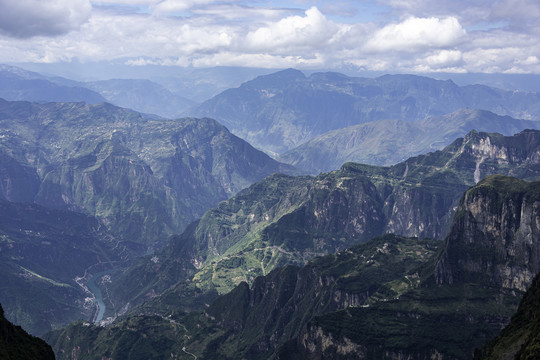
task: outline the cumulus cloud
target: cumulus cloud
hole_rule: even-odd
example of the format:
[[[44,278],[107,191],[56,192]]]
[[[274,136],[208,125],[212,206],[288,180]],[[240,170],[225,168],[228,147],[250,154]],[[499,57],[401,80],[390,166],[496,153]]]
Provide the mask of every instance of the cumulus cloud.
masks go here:
[[[530,58],[521,48],[515,47],[507,47],[503,48],[473,49],[464,53],[463,57],[470,71],[478,72],[495,73],[505,72],[511,69],[514,73],[523,65],[523,61]]]
[[[441,16],[447,14],[456,14],[462,24],[473,25],[483,21],[486,25],[500,21],[496,26],[510,26],[520,28],[529,25],[530,21],[536,22],[540,16],[540,2],[537,0],[496,0],[488,2],[484,0],[380,0],[378,1],[392,8],[393,13],[402,16]]]
[[[191,57],[197,54],[206,54],[223,50],[223,48],[229,46],[232,40],[229,29],[220,25],[208,26],[200,26],[187,22],[180,22],[170,18],[162,19],[148,15],[134,15],[115,16],[115,21],[111,21],[107,14],[95,14],[91,20],[84,28],[84,36],[77,36],[77,50],[93,60],[103,60],[109,58],[136,58],[145,57],[166,59],[184,57]]]
[[[56,36],[64,34],[77,29],[90,18],[92,7],[89,0],[49,0],[45,1],[39,0],[0,0],[0,32],[11,37],[26,38],[42,35],[45,36]]]
[[[400,23],[388,25],[377,31],[365,46],[365,50],[374,52],[395,51],[415,52],[423,48],[441,48],[455,45],[467,34],[455,17],[449,17],[442,20],[434,17],[428,18],[418,18],[412,17]]]
[[[462,55],[461,51],[457,50],[441,50],[425,58],[425,62],[429,65],[433,67],[445,67],[459,65],[457,64],[462,63]]]
[[[319,47],[326,45],[332,40],[333,36],[339,32],[339,27],[335,24],[327,19],[315,6],[305,11],[305,16],[292,16],[281,19],[277,22],[271,23],[254,31],[248,33],[246,37],[247,45],[254,50],[271,51],[303,47],[310,47],[314,46]]]

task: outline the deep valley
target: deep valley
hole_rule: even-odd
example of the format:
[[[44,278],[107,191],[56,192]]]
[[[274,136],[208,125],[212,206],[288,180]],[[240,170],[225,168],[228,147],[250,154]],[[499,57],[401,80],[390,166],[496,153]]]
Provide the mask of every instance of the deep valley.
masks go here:
[[[372,78],[353,77],[331,72],[315,72],[307,76],[293,68],[260,76],[197,104],[150,80],[71,81],[4,66],[0,68],[1,94],[10,100],[0,99],[0,278],[1,325],[12,352],[39,351],[63,359],[459,359],[533,358],[538,354],[537,293],[540,264],[540,95],[530,92],[501,90],[483,85],[458,86],[453,82],[412,75],[389,75]],[[144,110],[129,110],[133,103]]]

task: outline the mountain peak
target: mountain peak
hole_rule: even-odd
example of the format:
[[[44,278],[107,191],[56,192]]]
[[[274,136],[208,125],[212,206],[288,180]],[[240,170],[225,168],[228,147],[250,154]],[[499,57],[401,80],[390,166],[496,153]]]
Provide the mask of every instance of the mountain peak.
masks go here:
[[[254,87],[282,87],[287,84],[294,81],[303,80],[307,78],[301,71],[294,69],[290,68],[288,69],[282,70],[271,74],[259,76],[256,78],[243,84],[241,87],[245,86]]]

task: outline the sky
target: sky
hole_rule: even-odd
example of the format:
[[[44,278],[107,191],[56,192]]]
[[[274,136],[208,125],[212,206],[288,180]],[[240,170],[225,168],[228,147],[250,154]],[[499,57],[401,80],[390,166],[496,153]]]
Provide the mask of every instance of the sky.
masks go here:
[[[133,66],[150,65],[169,65],[187,67],[233,66],[266,68],[329,69],[351,68],[369,71],[428,73],[540,73],[540,1],[536,0],[333,0],[294,0],[290,1],[236,0],[229,1],[194,0],[0,0],[0,63],[22,63],[111,62]]]

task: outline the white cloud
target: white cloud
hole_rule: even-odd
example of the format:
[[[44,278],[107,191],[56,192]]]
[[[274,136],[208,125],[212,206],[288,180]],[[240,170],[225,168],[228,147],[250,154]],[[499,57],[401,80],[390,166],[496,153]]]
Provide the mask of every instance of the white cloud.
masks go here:
[[[23,59],[37,59],[41,62],[47,62],[68,61],[72,59],[78,59],[83,62],[90,61],[99,61],[119,59],[134,59],[147,58],[157,62],[173,59],[177,62],[188,64],[188,59],[221,51],[231,45],[232,38],[230,34],[234,29],[218,25],[208,26],[200,26],[187,22],[180,22],[172,18],[161,18],[146,14],[115,16],[113,20],[107,12],[95,12],[91,19],[81,27],[81,31],[70,33],[62,37],[54,38],[43,41],[38,38],[15,41],[0,41],[0,61],[14,61],[13,57],[7,58],[12,52],[12,48],[23,49]]]
[[[163,14],[179,12],[187,10],[195,6],[207,4],[214,2],[214,0],[165,0],[158,3],[154,6],[155,12],[157,14]]]
[[[464,60],[467,64],[469,71],[476,72],[496,73],[508,71],[511,68],[515,72],[517,68],[521,68],[523,73],[525,71],[523,67],[523,61],[533,58],[522,49],[517,47],[506,47],[504,48],[473,49],[463,54]]]
[[[537,56],[529,56],[525,59],[516,59],[516,62],[520,64],[527,65],[535,65],[540,64],[540,62]]]
[[[0,32],[8,36],[22,38],[27,38],[40,35],[47,36],[56,36],[64,34],[77,29],[90,18],[92,7],[89,0],[49,0],[45,1],[39,0],[0,0]]]
[[[255,54],[235,53],[223,52],[221,53],[213,54],[212,56],[202,57],[194,60],[192,65],[199,67],[226,66],[241,66],[267,68],[288,68],[290,67],[319,68],[326,63],[320,54],[313,54],[312,58],[307,58],[300,56],[285,56],[266,54]]]
[[[462,62],[462,53],[458,50],[441,50],[425,58],[425,63],[431,66],[436,67],[446,67],[450,66],[455,65]]]
[[[135,65],[154,64],[158,65],[197,66],[229,65],[267,67],[329,68],[352,64],[363,69],[393,72],[437,71],[472,72],[540,72],[540,25],[539,4],[531,0],[497,0],[487,7],[482,0],[386,0],[388,16],[374,18],[368,22],[364,16],[345,15],[328,0],[315,0],[309,3],[318,6],[304,9],[273,6],[270,1],[218,0],[0,0],[1,9],[0,16],[0,62],[53,62],[77,59],[82,62],[116,60]],[[307,6],[308,0],[294,0],[287,5]],[[349,1],[350,8],[358,10],[357,3]],[[377,13],[370,7],[368,12]],[[327,12],[320,10],[333,8]]]
[[[208,26],[197,26],[188,22],[180,22],[173,19],[161,19],[149,15],[127,16],[116,16],[114,23],[105,15],[95,15],[85,29],[86,36],[80,43],[81,47],[79,49],[84,51],[90,48],[95,44],[100,44],[99,52],[86,54],[96,58],[93,60],[101,60],[109,58],[135,58],[144,57],[164,59],[193,56],[198,53],[210,53],[221,50],[230,45],[232,38],[228,33],[229,29],[220,25]]]
[[[325,18],[325,17],[316,7],[312,7],[305,12],[305,17],[297,16],[292,16],[281,19],[277,22],[271,23],[247,34],[246,39],[248,47],[254,50],[261,51],[280,51],[293,49],[317,47],[318,48],[326,46],[339,31],[340,27]]]
[[[393,14],[399,14],[399,16],[442,16],[451,14],[459,18],[461,23],[467,25],[473,25],[483,22],[485,26],[493,25],[498,27],[509,25],[513,27],[521,27],[530,25],[530,22],[537,22],[540,15],[540,2],[537,0],[495,0],[491,1],[479,0],[379,0],[380,3],[390,6],[393,10]],[[502,22],[502,24],[497,24],[497,22]]]
[[[377,31],[367,43],[364,49],[368,51],[377,52],[395,51],[414,52],[424,49],[449,47],[457,44],[467,34],[455,17],[449,17],[442,20],[434,17],[428,18],[416,18],[412,17],[400,23],[388,25]]]

